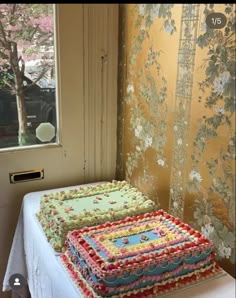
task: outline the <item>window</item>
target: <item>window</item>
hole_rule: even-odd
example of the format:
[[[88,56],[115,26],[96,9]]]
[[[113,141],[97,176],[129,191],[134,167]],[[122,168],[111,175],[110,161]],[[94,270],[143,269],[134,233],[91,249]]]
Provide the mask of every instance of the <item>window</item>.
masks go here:
[[[54,46],[54,15],[53,4],[0,4],[0,149],[4,148],[24,146],[39,144],[55,143],[57,139],[56,134],[56,96]]]

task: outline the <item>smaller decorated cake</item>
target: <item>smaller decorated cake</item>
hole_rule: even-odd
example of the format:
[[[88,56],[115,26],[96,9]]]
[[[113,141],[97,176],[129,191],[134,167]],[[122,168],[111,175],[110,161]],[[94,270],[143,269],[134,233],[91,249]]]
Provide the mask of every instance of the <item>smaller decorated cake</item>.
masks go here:
[[[66,236],[68,232],[77,229],[87,226],[91,226],[109,221],[119,220],[129,216],[142,214],[153,211],[157,209],[155,203],[137,189],[125,181],[114,181],[87,186],[83,186],[65,191],[52,192],[45,195],[41,198],[40,205],[40,209],[37,215],[39,221],[43,229],[48,240],[56,251],[61,252],[63,249]]]
[[[69,232],[66,244],[67,248],[60,258],[67,271],[86,298],[101,297],[126,297],[132,298],[155,297],[162,294],[200,281],[220,273],[221,270],[215,261],[215,254],[212,243],[200,233],[181,221],[162,210],[128,218],[115,222],[110,222],[100,225]]]

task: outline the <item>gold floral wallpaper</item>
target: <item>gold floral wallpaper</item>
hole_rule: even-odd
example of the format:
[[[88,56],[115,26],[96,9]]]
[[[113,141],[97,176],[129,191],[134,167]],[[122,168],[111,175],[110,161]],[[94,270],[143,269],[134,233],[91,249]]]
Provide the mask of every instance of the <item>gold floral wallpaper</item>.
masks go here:
[[[235,5],[231,4],[125,4],[120,6],[119,93],[118,116],[118,137],[117,178],[125,179],[147,194],[163,209],[187,222],[213,240],[217,253],[217,257],[223,268],[235,276],[235,141]],[[206,17],[213,12],[223,13],[227,19],[226,25],[221,29],[210,29],[206,24]]]

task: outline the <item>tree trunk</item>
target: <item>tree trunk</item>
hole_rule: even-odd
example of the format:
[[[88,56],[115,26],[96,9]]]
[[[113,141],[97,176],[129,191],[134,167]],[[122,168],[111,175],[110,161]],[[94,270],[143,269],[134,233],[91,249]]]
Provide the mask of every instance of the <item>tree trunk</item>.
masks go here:
[[[23,145],[27,145],[27,136],[28,132],[27,125],[27,117],[25,104],[25,100],[23,88],[23,80],[20,73],[19,72],[15,72],[15,81],[16,95],[17,111],[19,128],[18,133],[18,142],[20,146]]]
[[[24,92],[23,88],[24,70],[24,65],[22,65],[20,69],[18,54],[17,45],[15,42],[11,42],[10,51],[10,64],[15,76],[15,89],[16,95],[17,111],[19,128],[18,133],[18,144],[21,146],[25,145],[29,145],[35,143],[35,138],[30,132],[27,126],[27,119],[26,106]]]

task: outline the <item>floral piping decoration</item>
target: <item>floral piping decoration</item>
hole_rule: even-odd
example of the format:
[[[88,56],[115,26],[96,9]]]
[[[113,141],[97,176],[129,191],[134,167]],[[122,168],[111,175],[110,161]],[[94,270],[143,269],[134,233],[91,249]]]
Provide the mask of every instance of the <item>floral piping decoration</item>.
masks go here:
[[[143,242],[149,240],[148,236],[144,234],[142,234],[140,238],[140,242]]]
[[[111,204],[116,204],[116,201],[112,200],[108,202]]]
[[[127,250],[125,249],[127,248],[121,247],[120,249],[121,253],[126,253]]]
[[[70,216],[70,219],[75,220],[76,220],[78,216],[75,214],[74,214]]]
[[[157,227],[157,228],[153,230],[153,233],[156,234],[161,237],[166,235],[166,233],[164,231]]]
[[[124,244],[128,244],[129,242],[128,238],[127,237],[123,237],[125,238],[122,238],[122,243]]]
[[[68,212],[75,210],[71,207],[67,207],[64,209],[66,213],[70,213]]]
[[[58,213],[59,212],[55,209],[53,209],[51,213],[53,214],[51,215],[57,215]]]

